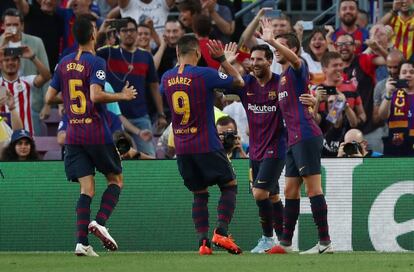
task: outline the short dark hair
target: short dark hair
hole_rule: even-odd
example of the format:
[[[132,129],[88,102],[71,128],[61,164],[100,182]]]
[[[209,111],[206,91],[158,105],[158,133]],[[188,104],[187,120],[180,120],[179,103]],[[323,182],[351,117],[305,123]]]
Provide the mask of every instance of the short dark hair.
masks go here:
[[[164,25],[164,26],[168,23],[178,23],[183,30],[185,29],[184,25],[182,23],[178,18],[174,17],[168,17]]]
[[[287,40],[287,44],[289,48],[295,48],[297,49],[296,53],[298,54],[301,46],[301,44],[296,34],[292,32],[291,33],[287,33],[281,34],[276,36],[276,39],[281,38],[285,39]]]
[[[209,16],[202,14],[198,15],[197,15],[193,21],[193,28],[195,33],[202,37],[207,37],[210,35],[212,28],[211,18]]]
[[[261,45],[257,45],[251,48],[250,53],[251,54],[255,51],[264,51],[265,53],[265,58],[268,60],[273,60],[273,53],[269,46],[266,44],[259,44]]]
[[[190,52],[198,49],[199,48],[199,44],[198,40],[194,35],[190,34],[185,34],[184,36],[180,38],[177,44],[178,53],[181,55],[186,55]]]
[[[20,22],[24,23],[24,17],[22,13],[17,9],[13,8],[9,8],[5,10],[2,15],[2,22],[4,22],[5,17],[8,16],[19,17]]]
[[[139,27],[138,26],[137,22],[131,17],[124,17],[121,19],[123,19],[127,20],[127,24],[130,23],[134,24],[135,28]]]
[[[342,3],[347,2],[354,2],[358,8],[359,5],[357,0],[341,0],[338,7],[339,9],[341,7]]]
[[[150,30],[152,29],[146,24],[144,23],[139,23],[137,26],[137,28],[141,27],[146,28]]]
[[[336,59],[341,59],[341,55],[337,52],[333,51],[331,52],[329,51],[324,53],[321,59],[321,66],[327,68],[331,60]]]
[[[179,11],[190,11],[192,15],[193,14],[197,14],[201,13],[202,9],[202,7],[200,1],[201,0],[182,0],[180,1],[176,1],[176,5]]]
[[[235,132],[237,132],[237,126],[236,122],[232,117],[228,116],[223,116],[219,118],[216,123],[216,126],[220,125],[221,126],[225,126],[231,124],[233,124],[235,128]]]
[[[355,41],[354,37],[350,34],[348,33],[344,33],[344,34],[337,36],[336,40],[337,40],[340,38],[338,37],[347,36],[351,38],[354,43]]]
[[[400,67],[401,70],[402,65],[406,64],[410,65],[414,67],[414,61],[410,60],[405,60],[401,62],[399,67]]]
[[[92,24],[92,22],[88,16],[82,15],[77,17],[73,26],[72,31],[75,38],[79,45],[83,45],[87,44],[90,40],[92,36],[94,31],[94,27]]]

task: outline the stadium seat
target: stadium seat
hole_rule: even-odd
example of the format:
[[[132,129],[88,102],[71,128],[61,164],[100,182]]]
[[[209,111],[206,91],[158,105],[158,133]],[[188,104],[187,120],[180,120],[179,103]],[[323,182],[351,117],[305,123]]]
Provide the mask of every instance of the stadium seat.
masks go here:
[[[45,120],[42,120],[42,135],[47,136],[56,136],[57,134],[57,130],[60,120],[61,122],[61,117],[58,112],[58,109],[52,107],[49,118]]]
[[[42,157],[43,159],[47,152],[54,151],[61,152],[61,146],[57,143],[57,139],[56,136],[33,136],[36,146],[36,148],[41,157]],[[52,153],[48,155],[48,156],[52,156]],[[60,155],[59,158],[60,160]]]

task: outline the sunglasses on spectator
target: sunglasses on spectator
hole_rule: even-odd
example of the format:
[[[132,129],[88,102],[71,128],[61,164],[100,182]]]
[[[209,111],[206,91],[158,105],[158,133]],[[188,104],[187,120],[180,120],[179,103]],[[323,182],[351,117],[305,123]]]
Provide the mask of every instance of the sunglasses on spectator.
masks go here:
[[[124,28],[120,29],[120,32],[125,33],[130,32],[128,33],[133,33],[137,31],[137,29],[135,28]]]
[[[346,46],[350,46],[354,45],[354,42],[349,41],[347,42],[337,42],[336,45],[337,47]]]

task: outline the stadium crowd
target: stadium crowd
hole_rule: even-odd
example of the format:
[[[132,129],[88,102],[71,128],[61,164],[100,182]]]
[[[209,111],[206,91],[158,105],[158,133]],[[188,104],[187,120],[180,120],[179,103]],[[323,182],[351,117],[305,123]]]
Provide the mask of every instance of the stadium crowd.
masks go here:
[[[61,153],[48,148],[48,141],[64,146],[65,130],[69,122],[86,122],[86,120],[68,120],[62,107],[54,108],[44,102],[45,94],[57,63],[64,56],[78,49],[71,30],[76,17],[87,14],[95,22],[98,32],[96,54],[106,60],[107,76],[105,91],[120,92],[127,81],[139,92],[134,100],[107,104],[109,122],[117,146],[124,159],[155,159],[174,158],[174,137],[170,123],[171,117],[164,94],[160,92],[160,80],[164,73],[177,65],[176,46],[180,38],[191,33],[198,39],[201,52],[199,65],[219,69],[220,65],[208,52],[208,39],[216,39],[226,44],[232,41],[238,43],[238,55],[232,64],[242,76],[251,73],[254,68],[250,59],[250,47],[267,43],[261,39],[261,23],[265,17],[270,20],[274,36],[294,32],[302,43],[300,55],[310,73],[310,89],[313,96],[312,116],[323,132],[323,157],[355,157],[410,156],[414,155],[414,48],[414,29],[410,26],[414,19],[414,0],[394,0],[391,7],[377,23],[369,24],[366,11],[359,9],[357,0],[341,0],[337,9],[340,24],[338,28],[329,25],[311,26],[300,20],[294,23],[287,14],[271,8],[268,1],[252,18],[236,24],[235,11],[240,8],[240,1],[217,0],[2,0],[0,5],[1,19],[0,54],[0,159],[5,161],[14,160],[61,159]],[[215,110],[218,132],[230,158],[245,158],[249,157],[249,132],[246,113],[239,98],[234,95],[225,95],[217,89]],[[270,71],[280,75],[283,67],[274,58]],[[45,146],[36,146],[36,139],[47,138]],[[73,99],[78,97],[74,86]]]

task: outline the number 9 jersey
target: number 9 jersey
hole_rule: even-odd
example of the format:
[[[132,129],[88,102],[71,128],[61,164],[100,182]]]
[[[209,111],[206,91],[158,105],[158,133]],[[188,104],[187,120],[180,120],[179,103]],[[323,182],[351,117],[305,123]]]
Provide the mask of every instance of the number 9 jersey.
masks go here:
[[[81,52],[80,56],[76,52],[66,56],[60,61],[55,70],[50,86],[60,92],[64,102],[64,106],[68,119],[68,127],[66,133],[65,144],[104,144],[113,143],[112,138],[107,119],[107,112],[105,104],[97,104],[92,102],[90,96],[90,86],[93,84],[99,84],[104,88],[106,77],[106,65],[104,59],[96,56],[89,52]]]
[[[172,114],[172,127],[174,135],[174,141],[176,150],[176,154],[191,154],[206,153],[223,149],[215,124],[214,111],[214,106],[215,96],[214,89],[231,89],[233,81],[232,77],[211,68],[192,66],[187,64],[178,66],[165,72],[161,81],[161,92],[165,94]]]

